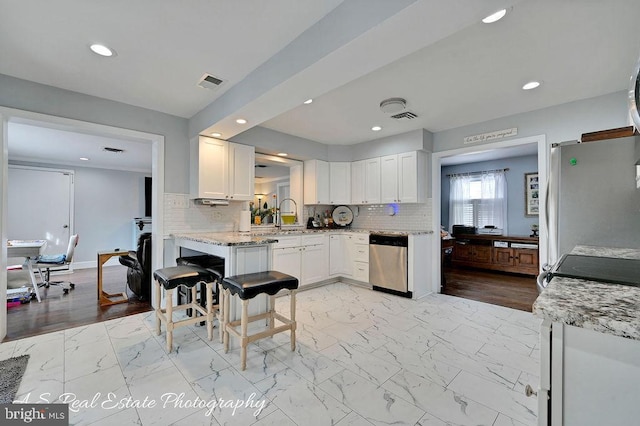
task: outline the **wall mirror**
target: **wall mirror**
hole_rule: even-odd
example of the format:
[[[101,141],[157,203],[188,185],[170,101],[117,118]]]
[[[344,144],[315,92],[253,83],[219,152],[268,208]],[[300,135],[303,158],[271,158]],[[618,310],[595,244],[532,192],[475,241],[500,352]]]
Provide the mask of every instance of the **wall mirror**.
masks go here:
[[[634,68],[631,77],[630,81],[629,94],[629,112],[634,124],[636,129],[640,130],[640,112],[638,108],[640,107],[640,58]]]
[[[252,220],[256,225],[256,216],[261,217],[258,221],[261,225],[272,226],[276,224],[278,220],[276,210],[280,208],[281,213],[287,218],[286,222],[289,222],[288,216],[297,218],[296,224],[302,223],[303,190],[303,162],[272,155],[256,153],[255,158],[255,181],[254,198],[252,208]]]

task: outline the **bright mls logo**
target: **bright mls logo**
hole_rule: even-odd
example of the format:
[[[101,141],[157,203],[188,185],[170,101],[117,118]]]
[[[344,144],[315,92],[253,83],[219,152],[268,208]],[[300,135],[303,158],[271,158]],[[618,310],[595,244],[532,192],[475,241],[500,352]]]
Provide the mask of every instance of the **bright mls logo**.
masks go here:
[[[4,404],[0,406],[1,413],[0,416],[0,424],[9,426],[12,425],[23,425],[27,424],[31,425],[52,426],[68,426],[69,412],[68,404]]]

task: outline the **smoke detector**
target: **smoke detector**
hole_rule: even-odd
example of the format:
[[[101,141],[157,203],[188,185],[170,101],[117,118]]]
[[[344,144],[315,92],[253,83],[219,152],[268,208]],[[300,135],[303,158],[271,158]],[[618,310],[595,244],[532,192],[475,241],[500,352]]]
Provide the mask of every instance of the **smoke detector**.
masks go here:
[[[380,108],[384,113],[391,114],[396,114],[401,112],[405,110],[406,106],[406,100],[402,98],[389,98],[384,100],[380,104]]]
[[[215,90],[221,86],[224,82],[223,80],[212,75],[205,73],[200,79],[197,86],[208,89]]]

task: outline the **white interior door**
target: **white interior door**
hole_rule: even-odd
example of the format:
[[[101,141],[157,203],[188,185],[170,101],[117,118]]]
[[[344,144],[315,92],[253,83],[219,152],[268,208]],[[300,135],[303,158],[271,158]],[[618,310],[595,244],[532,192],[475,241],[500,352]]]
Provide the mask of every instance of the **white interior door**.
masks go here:
[[[72,229],[73,179],[73,172],[69,171],[17,166],[8,166],[8,223],[7,229],[8,239],[30,240],[35,239],[46,239],[47,243],[44,253],[49,254],[58,254],[66,252]]]

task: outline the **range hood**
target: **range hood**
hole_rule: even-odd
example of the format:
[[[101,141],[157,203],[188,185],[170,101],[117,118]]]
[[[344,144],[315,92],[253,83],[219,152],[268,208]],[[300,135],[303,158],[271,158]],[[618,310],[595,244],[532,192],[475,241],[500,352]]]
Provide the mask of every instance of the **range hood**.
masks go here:
[[[198,198],[193,200],[196,205],[205,205],[210,206],[225,205],[223,206],[229,205],[229,200],[217,199],[202,198]]]

